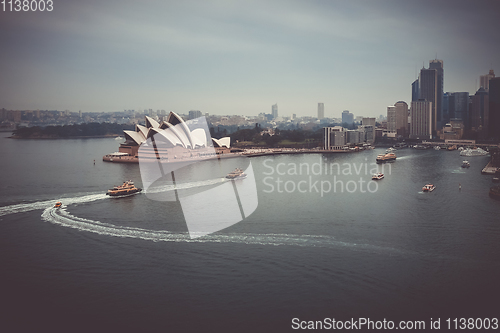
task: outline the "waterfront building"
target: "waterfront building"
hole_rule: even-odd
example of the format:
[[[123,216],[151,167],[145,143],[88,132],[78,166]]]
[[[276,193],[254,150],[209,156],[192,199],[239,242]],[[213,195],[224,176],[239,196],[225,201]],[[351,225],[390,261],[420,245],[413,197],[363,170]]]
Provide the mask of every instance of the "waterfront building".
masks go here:
[[[325,150],[338,149],[342,149],[346,145],[347,141],[347,137],[346,132],[344,128],[340,126],[336,126],[332,127],[323,127],[323,141]]]
[[[324,118],[324,103],[318,103],[318,119],[320,120]]]
[[[488,74],[480,76],[480,88],[482,88],[486,91],[488,92],[489,90],[489,81],[493,78],[495,78],[494,70],[492,69],[490,69]]]
[[[420,99],[417,101],[412,101],[410,109],[410,138],[419,139],[431,139],[433,131],[433,125],[432,102],[424,99]]]
[[[496,141],[496,142],[500,142],[500,77],[499,77],[489,79],[489,110],[488,137]]]
[[[347,134],[346,143],[349,144],[357,144],[361,143],[365,141],[364,136],[362,131],[356,130],[346,130]]]
[[[272,105],[272,112],[271,114],[273,119],[276,119],[278,116],[278,107],[277,103],[274,105]]]
[[[362,132],[362,137],[364,142],[372,144],[375,140],[375,125],[362,125],[357,129]],[[376,118],[371,118],[374,119]]]

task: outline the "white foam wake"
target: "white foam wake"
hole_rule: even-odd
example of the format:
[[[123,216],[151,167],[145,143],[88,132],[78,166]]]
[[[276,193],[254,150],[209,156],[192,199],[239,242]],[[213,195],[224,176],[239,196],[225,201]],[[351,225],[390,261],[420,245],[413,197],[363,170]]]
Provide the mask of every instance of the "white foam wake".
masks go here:
[[[61,201],[66,206],[71,204],[92,202],[93,201],[105,199],[107,196],[104,194],[100,193],[98,194],[89,194],[84,196],[67,198],[60,198],[52,200],[40,201],[31,203],[11,205],[9,206],[0,207],[0,216],[16,213],[28,212],[28,211],[45,209],[45,208],[54,206],[56,201]]]

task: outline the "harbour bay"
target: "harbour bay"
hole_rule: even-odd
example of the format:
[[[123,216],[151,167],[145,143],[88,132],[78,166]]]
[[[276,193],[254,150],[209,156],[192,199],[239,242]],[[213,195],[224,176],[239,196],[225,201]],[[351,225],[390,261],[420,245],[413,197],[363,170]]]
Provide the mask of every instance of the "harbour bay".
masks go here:
[[[250,159],[255,173],[259,202],[257,210],[243,221],[211,235],[195,239],[189,238],[180,203],[149,200],[144,193],[121,199],[109,199],[104,194],[107,188],[131,178],[141,187],[139,165],[104,163],[99,158],[117,148],[115,139],[101,139],[42,141],[11,140],[1,138],[3,180],[0,207],[2,281],[9,289],[3,301],[8,309],[6,318],[10,325],[31,325],[25,318],[62,330],[80,317],[81,327],[71,326],[75,330],[92,327],[120,327],[124,329],[162,327],[186,331],[210,328],[225,331],[292,331],[292,319],[321,320],[326,317],[346,320],[362,316],[374,319],[407,320],[464,317],[495,317],[500,290],[496,281],[500,272],[500,256],[498,213],[500,203],[487,196],[492,177],[480,174],[489,157],[470,157],[471,167],[465,170],[460,167],[463,158],[457,152],[403,149],[397,151],[397,160],[384,170],[385,178],[377,182],[377,191],[331,191],[322,195],[313,191],[271,191],[264,181],[265,176],[296,184],[302,181],[336,181],[370,182],[373,162],[382,149],[340,154],[300,154],[255,157]],[[327,164],[359,166],[368,163],[368,173],[294,174],[279,165],[312,165]],[[422,193],[421,187],[430,181],[437,186],[433,193]],[[66,206],[58,213],[49,210],[58,199]],[[198,164],[188,172],[200,174],[205,162]]]

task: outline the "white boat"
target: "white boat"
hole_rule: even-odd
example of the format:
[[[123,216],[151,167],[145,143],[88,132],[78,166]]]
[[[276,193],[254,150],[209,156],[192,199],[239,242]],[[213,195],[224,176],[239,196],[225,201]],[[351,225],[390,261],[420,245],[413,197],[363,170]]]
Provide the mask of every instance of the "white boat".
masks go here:
[[[396,151],[396,149],[392,147],[391,147],[387,149],[386,148],[386,153],[391,153],[395,151]]]
[[[114,139],[116,140],[123,140],[124,138],[120,136],[119,136]]]
[[[439,146],[434,146],[434,150],[441,150],[441,147]]]
[[[463,168],[468,168],[470,167],[470,163],[466,160],[464,160],[461,166]]]
[[[432,192],[435,188],[436,187],[432,184],[427,184],[423,186],[422,191],[425,192]]]
[[[375,174],[372,176],[372,180],[380,180],[384,178],[384,174],[379,172],[380,173]]]
[[[246,178],[247,176],[242,169],[238,168],[235,169],[235,170],[231,172],[227,175],[226,176],[227,179],[233,180],[237,180]]]
[[[474,156],[483,156],[488,155],[488,152],[479,147],[473,149],[469,148],[462,150],[460,153],[461,156],[465,156],[469,157]]]

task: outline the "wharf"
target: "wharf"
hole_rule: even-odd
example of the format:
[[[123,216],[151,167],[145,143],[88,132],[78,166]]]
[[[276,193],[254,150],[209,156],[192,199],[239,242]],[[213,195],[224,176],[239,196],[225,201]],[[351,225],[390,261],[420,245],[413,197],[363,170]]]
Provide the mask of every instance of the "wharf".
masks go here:
[[[497,170],[500,168],[492,166],[492,161],[491,161],[482,169],[481,174],[496,174]]]

